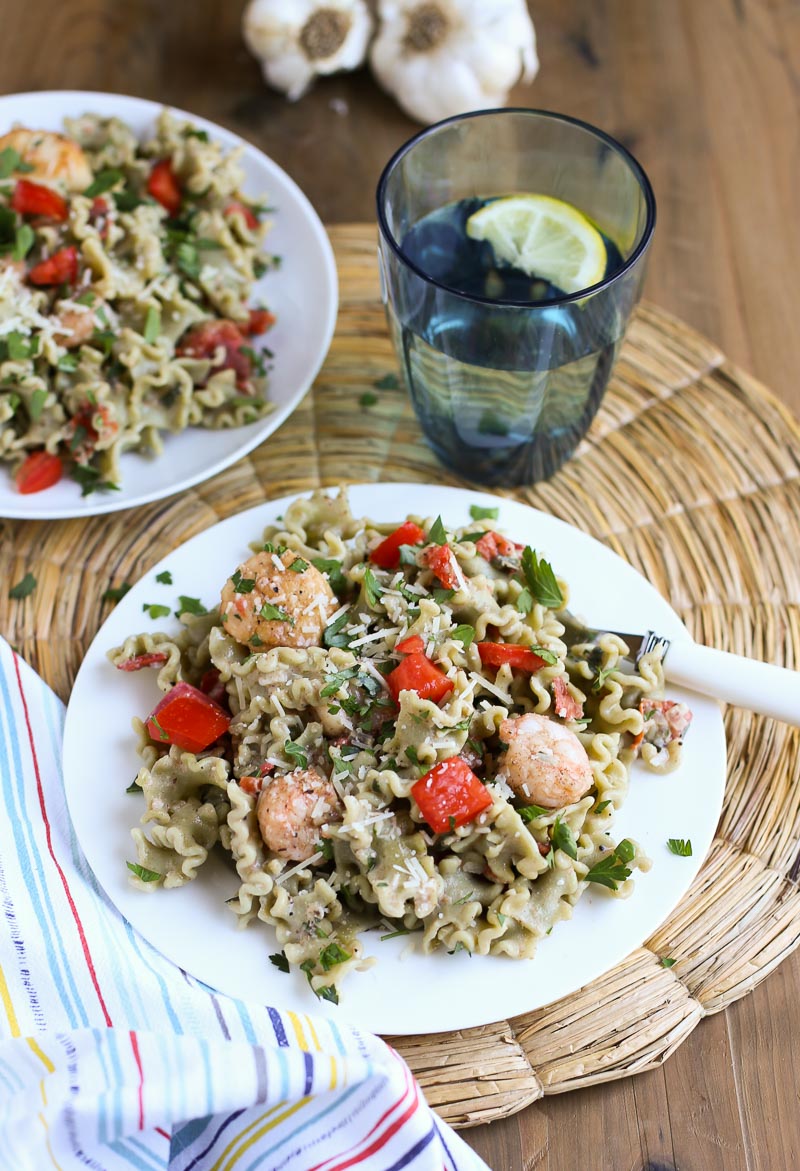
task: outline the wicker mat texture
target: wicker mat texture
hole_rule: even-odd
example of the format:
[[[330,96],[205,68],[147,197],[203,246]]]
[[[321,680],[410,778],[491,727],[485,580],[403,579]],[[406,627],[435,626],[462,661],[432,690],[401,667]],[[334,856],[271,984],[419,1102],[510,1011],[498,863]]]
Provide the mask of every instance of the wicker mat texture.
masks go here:
[[[726,650],[800,668],[800,489],[798,485],[800,427],[779,402],[702,337],[651,305],[639,309],[599,416],[575,457],[549,482],[511,494],[602,539],[643,573],[671,602],[697,638]],[[667,1058],[706,1014],[719,1011],[761,982],[800,943],[800,784],[800,732],[742,711],[727,710],[729,775],[723,812],[714,846],[690,894],[662,928],[622,964],[568,999],[510,1021],[442,1036],[399,1038],[393,1042],[413,1068],[432,1104],[455,1126],[475,1125],[508,1115],[541,1097],[647,1070]],[[267,443],[232,468],[196,489],[138,510],[58,523],[0,520],[0,580],[11,584],[33,569],[39,586],[26,601],[12,601],[0,589],[0,629],[65,700],[86,648],[109,610],[103,590],[137,578],[171,549],[224,517],[282,494],[345,482],[394,481],[464,483],[438,465],[425,444],[401,386],[379,301],[373,226],[347,225],[331,229],[341,280],[341,312],[331,352],[311,394]],[[359,401],[367,391],[377,398],[372,406]]]

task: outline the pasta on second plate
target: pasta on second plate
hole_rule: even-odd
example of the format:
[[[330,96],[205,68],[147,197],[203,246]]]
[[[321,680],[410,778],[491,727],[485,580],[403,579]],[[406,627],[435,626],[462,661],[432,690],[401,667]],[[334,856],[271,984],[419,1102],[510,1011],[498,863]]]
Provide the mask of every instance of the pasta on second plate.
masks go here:
[[[133,833],[138,855],[131,880],[145,891],[188,883],[216,845],[228,852],[239,879],[238,895],[229,903],[243,926],[259,919],[274,927],[281,951],[271,957],[278,967],[300,966],[317,995],[336,1001],[343,976],[366,963],[364,932],[417,935],[424,950],[529,957],[592,882],[622,897],[630,892],[632,870],[650,865],[634,841],[612,839],[611,826],[628,789],[630,763],[639,752],[650,768],[673,768],[691,715],[684,706],[663,699],[663,672],[656,654],[632,663],[621,639],[608,633],[586,643],[568,612],[566,586],[536,552],[491,529],[484,509],[473,526],[448,531],[440,518],[409,517],[399,527],[352,517],[345,492],[296,500],[224,584],[219,607],[206,613],[191,599],[181,599],[183,631],[133,635],[108,656],[123,671],[156,666],[163,697],[145,722],[135,721],[143,764],[134,787],[144,797],[145,813]]]
[[[255,283],[276,261],[260,251],[269,226],[263,209],[241,195],[244,174],[236,151],[225,152],[207,133],[163,111],[150,138],[142,143],[123,121],[90,113],[66,121],[66,135],[17,127],[0,139],[0,227],[0,460],[15,474],[18,491],[31,494],[51,486],[67,471],[84,492],[119,487],[121,453],[131,449],[160,455],[163,435],[194,426],[217,429],[252,423],[268,413],[266,360],[251,340],[275,322],[269,310],[249,305]]]

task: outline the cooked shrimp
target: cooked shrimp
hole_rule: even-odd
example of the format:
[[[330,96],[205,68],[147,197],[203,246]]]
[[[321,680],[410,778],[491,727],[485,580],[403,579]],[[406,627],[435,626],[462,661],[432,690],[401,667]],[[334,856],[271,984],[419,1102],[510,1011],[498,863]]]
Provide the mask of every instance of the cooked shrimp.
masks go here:
[[[263,840],[267,847],[279,856],[292,861],[305,861],[317,851],[321,839],[320,830],[325,823],[341,820],[341,802],[331,782],[314,768],[300,769],[264,782],[266,786],[259,796],[257,807],[257,820]]]
[[[327,620],[336,607],[336,599],[327,581],[319,571],[292,551],[288,550],[281,555],[260,551],[238,567],[236,574],[226,582],[221,595],[221,619],[228,633],[239,642],[257,650],[275,646],[304,647],[320,645]],[[290,568],[298,561],[305,566],[300,572]]]
[[[68,191],[82,191],[92,183],[93,175],[86,155],[77,142],[63,135],[49,131],[17,128],[0,137],[0,150],[9,148],[18,152],[24,162],[32,166],[33,170],[26,173],[26,177],[47,182],[60,182]]]
[[[95,313],[89,307],[77,306],[69,306],[58,310],[57,315],[60,328],[54,335],[54,340],[59,344],[69,349],[78,347],[91,338],[96,328]]]
[[[593,773],[586,751],[577,736],[570,730],[550,719],[533,713],[528,713],[521,716],[505,719],[500,726],[499,736],[509,746],[502,759],[499,774],[519,797],[530,803],[547,808],[559,808],[577,801],[586,794],[593,784]]]

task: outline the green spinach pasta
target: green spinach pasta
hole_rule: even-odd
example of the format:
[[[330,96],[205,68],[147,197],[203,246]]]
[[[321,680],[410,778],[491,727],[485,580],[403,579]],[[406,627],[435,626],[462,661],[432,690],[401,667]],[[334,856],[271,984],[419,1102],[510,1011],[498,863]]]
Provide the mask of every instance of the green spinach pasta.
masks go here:
[[[119,670],[154,667],[163,697],[146,719],[135,721],[143,764],[133,789],[144,803],[130,880],[143,890],[176,887],[194,879],[212,849],[226,850],[239,884],[230,908],[242,926],[260,920],[274,927],[280,947],[272,962],[303,969],[315,994],[336,1001],[345,974],[370,962],[364,940],[412,934],[424,950],[528,958],[592,883],[622,897],[630,892],[632,870],[650,865],[634,841],[612,837],[614,816],[627,794],[630,763],[638,753],[651,769],[674,768],[691,715],[684,705],[664,700],[661,660],[652,654],[633,664],[621,639],[608,633],[586,642],[567,609],[567,589],[544,558],[489,527],[484,509],[473,527],[449,531],[440,518],[409,517],[398,526],[354,518],[343,490],[336,497],[320,493],[293,503],[225,582],[218,606],[207,612],[192,599],[181,599],[182,632],[133,635],[108,655]]]
[[[64,135],[18,127],[0,138],[0,459],[14,475],[20,493],[31,493],[50,487],[67,471],[88,492],[120,486],[119,454],[131,450],[157,455],[162,451],[162,435],[194,426],[219,429],[252,423],[269,411],[265,351],[254,348],[252,337],[271,327],[275,317],[265,308],[250,305],[254,283],[277,261],[261,252],[269,225],[261,208],[240,194],[244,177],[237,151],[225,152],[207,133],[162,112],[151,138],[142,143],[122,120],[90,114],[66,121]]]

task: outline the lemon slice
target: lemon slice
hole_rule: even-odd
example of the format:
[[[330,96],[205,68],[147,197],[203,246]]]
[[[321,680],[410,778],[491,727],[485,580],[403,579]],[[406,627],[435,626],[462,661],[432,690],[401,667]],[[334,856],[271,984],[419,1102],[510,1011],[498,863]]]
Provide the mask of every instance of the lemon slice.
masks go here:
[[[498,262],[508,264],[530,276],[546,280],[566,294],[579,292],[601,281],[606,271],[607,259],[606,247],[601,235],[585,216],[570,204],[549,196],[534,194],[522,194],[495,199],[469,217],[466,224],[466,232],[472,239],[487,241],[491,244]]]

